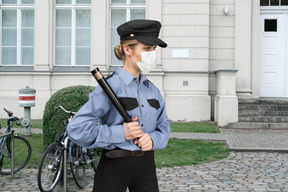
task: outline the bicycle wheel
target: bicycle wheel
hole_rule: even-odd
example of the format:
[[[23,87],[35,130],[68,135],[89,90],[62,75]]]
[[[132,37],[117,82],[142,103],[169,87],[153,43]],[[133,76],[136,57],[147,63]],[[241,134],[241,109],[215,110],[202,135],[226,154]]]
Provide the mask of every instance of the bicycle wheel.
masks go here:
[[[86,180],[86,176],[85,172],[86,166],[86,159],[82,150],[82,147],[79,146],[71,142],[70,141],[70,145],[72,145],[71,150],[72,160],[70,163],[71,171],[76,184],[79,188],[83,188],[85,186]]]
[[[37,180],[40,191],[45,192],[51,192],[55,187],[60,179],[61,175],[62,175],[63,155],[63,148],[61,144],[57,142],[53,142],[55,143],[50,144],[46,150],[45,151],[39,165],[38,172]]]
[[[31,155],[31,146],[29,142],[24,138],[20,136],[16,135],[14,135],[14,173],[18,172],[26,166],[30,159]],[[12,152],[11,146],[12,148],[11,141],[11,137],[7,137],[6,144],[4,147],[0,161],[0,174],[6,175],[10,175],[11,173],[11,150]]]

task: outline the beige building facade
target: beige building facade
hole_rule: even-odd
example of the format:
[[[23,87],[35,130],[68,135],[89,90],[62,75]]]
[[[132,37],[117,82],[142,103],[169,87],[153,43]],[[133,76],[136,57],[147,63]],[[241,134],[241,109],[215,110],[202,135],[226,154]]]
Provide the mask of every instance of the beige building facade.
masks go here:
[[[280,44],[276,46],[272,38],[287,42],[288,26],[283,24],[287,19],[287,6],[279,4],[279,6],[260,6],[260,0],[147,0],[136,6],[145,9],[145,18],[159,20],[162,24],[161,37],[169,46],[164,49],[157,48],[158,63],[157,68],[147,76],[161,91],[166,101],[168,118],[174,121],[204,121],[215,120],[220,126],[224,126],[231,122],[238,122],[238,98],[248,98],[269,97],[271,85],[275,84],[272,78],[278,76],[277,72],[271,78],[271,63],[267,64],[270,71],[263,64],[262,56],[267,56],[271,62],[280,57],[283,65],[278,71],[282,78],[276,81],[286,81],[286,71],[288,45],[280,56],[270,57],[273,52],[269,53],[265,52],[265,45],[268,50],[275,45],[275,51],[282,48]],[[111,64],[111,34],[113,22],[111,14],[114,4],[107,0],[92,0],[87,9],[91,10],[90,41],[90,65],[57,65],[57,40],[55,36],[57,27],[55,10],[57,6],[54,0],[35,0],[33,5],[34,13],[34,65],[6,65],[2,63],[0,67],[0,108],[6,107],[14,111],[19,116],[23,115],[23,110],[18,104],[18,90],[28,86],[36,90],[36,106],[32,108],[32,119],[42,119],[45,104],[54,92],[65,87],[75,85],[81,85],[98,86],[89,71],[96,67],[100,68],[104,74],[108,74],[115,70],[116,65]],[[261,28],[271,20],[281,21],[282,23],[280,37],[273,37],[273,31],[265,35]],[[272,97],[287,97],[286,91],[288,87],[285,82],[279,90],[284,92]],[[128,0],[124,7],[128,9],[133,0]],[[8,7],[1,5],[1,11]],[[0,117],[6,117],[1,110]],[[273,21],[269,22],[273,26]]]

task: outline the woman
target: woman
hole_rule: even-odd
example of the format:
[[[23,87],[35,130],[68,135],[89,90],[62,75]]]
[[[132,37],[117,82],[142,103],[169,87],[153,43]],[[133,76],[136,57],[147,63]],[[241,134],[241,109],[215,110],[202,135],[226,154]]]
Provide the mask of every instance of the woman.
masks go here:
[[[118,34],[120,35],[121,45],[116,46],[114,51],[117,58],[123,61],[123,67],[119,67],[116,72],[106,79],[122,104],[132,118],[132,122],[128,123],[123,123],[123,119],[116,109],[105,94],[100,85],[90,94],[89,100],[77,113],[71,121],[67,129],[70,139],[74,142],[81,146],[89,148],[102,148],[103,151],[100,162],[95,175],[93,191],[102,192],[125,192],[128,187],[130,192],[159,192],[154,159],[154,150],[164,149],[167,145],[170,133],[170,126],[168,118],[165,111],[165,102],[160,92],[141,72],[149,72],[156,64],[156,56],[155,49],[157,45],[164,48],[168,45],[160,39],[158,37],[161,26],[160,22],[152,20],[133,20],[120,25],[117,29]]]

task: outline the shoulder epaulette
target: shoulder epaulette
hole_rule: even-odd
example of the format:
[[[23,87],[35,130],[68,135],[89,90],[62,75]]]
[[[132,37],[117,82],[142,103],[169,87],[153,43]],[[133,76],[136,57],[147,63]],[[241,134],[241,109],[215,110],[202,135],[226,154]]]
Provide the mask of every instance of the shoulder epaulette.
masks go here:
[[[145,80],[147,84],[148,86],[149,84],[149,83],[153,85],[154,86],[155,86],[150,80],[146,78],[146,80]]]
[[[107,79],[113,76],[115,72],[115,71],[107,75],[106,79]]]

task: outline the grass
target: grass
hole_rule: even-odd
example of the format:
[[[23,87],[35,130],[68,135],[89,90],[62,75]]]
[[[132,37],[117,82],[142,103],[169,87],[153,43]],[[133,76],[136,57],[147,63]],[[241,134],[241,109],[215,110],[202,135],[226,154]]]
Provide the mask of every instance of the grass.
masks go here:
[[[220,133],[220,131],[216,123],[212,122],[202,122],[184,123],[174,122],[170,122],[171,130],[173,132],[186,132],[203,133]]]
[[[20,134],[18,135],[20,135],[28,140],[31,146],[32,150],[32,152],[30,160],[26,167],[27,168],[38,168],[38,166],[42,157],[44,151],[43,144],[43,138],[42,134],[32,134],[32,136],[24,136]]]
[[[188,165],[193,165],[210,162],[222,159],[228,157],[229,153],[228,147],[225,143],[221,142],[216,142],[197,140],[172,139],[170,139],[166,149],[164,150],[160,150],[155,152],[155,157],[156,167],[160,168],[163,167],[181,166]]]
[[[219,160],[225,158],[229,155],[229,151],[228,147],[225,143],[221,142],[216,142],[197,140],[170,139],[167,148],[164,150],[160,150],[155,152],[155,160],[157,168],[164,167],[179,166],[190,165],[194,165]],[[195,132],[216,133],[220,132],[216,124],[208,122],[194,123],[181,123],[171,122],[171,128],[172,132]],[[43,146],[43,138],[42,134],[32,134],[32,136],[23,136],[30,142],[32,149],[32,155],[30,160],[26,168],[38,168],[38,166],[44,151]],[[37,128],[42,128],[42,121],[34,121],[33,119],[32,123],[33,127],[38,124]],[[7,125],[4,124],[0,121],[2,125]],[[18,134],[22,136],[24,135]]]
[[[43,127],[42,120],[31,120],[31,128],[40,128],[42,129]],[[0,124],[2,128],[6,128],[7,124],[7,119],[0,119]],[[20,128],[20,126],[16,125],[15,122],[11,122],[14,124],[10,124],[13,126],[11,127],[15,127],[19,128],[18,127]],[[23,119],[20,119],[20,124],[22,120]]]
[[[171,130],[173,132],[186,132],[205,133],[219,133],[220,131],[218,128],[216,123],[212,122],[198,122],[186,123],[174,122],[170,122]],[[43,128],[43,124],[42,120],[31,120],[31,128]],[[0,119],[0,124],[2,125],[2,129],[3,128],[7,126],[7,119]],[[21,121],[23,119],[20,119],[20,123]],[[19,127],[15,125],[14,127]]]
[[[23,134],[19,134],[15,133],[15,135],[18,135],[23,137],[28,140],[31,146],[32,150],[31,157],[27,165],[26,164],[26,168],[37,168],[43,154],[43,138],[42,134],[34,134],[31,136],[24,136]],[[19,166],[20,165],[22,164],[19,164],[21,162],[23,163],[26,159],[22,154],[21,156],[21,152],[23,149],[26,153],[27,151],[26,144],[25,146],[21,145],[22,143],[22,141],[20,142],[21,141],[17,139],[15,145],[15,152],[17,153],[14,157],[16,163],[17,161]],[[4,165],[9,162],[9,168],[10,166],[10,161],[6,161],[5,163],[4,161]],[[16,143],[21,144],[19,145]],[[25,147],[26,149],[23,148]],[[24,147],[21,147],[22,146]]]
[[[218,160],[225,158],[229,155],[229,150],[226,144],[222,142],[216,142],[197,140],[172,139],[170,138],[167,148],[164,150],[160,150],[155,152],[155,159],[156,167],[160,168],[163,167],[180,166],[189,165],[193,165],[210,162]],[[23,136],[30,142],[32,149],[32,155],[30,160],[26,168],[38,168],[38,166],[44,151],[43,147],[43,143],[42,134],[34,134],[31,136]]]
[[[43,128],[43,124],[42,120],[32,120],[31,123],[31,127],[34,128],[41,128],[42,129]]]

